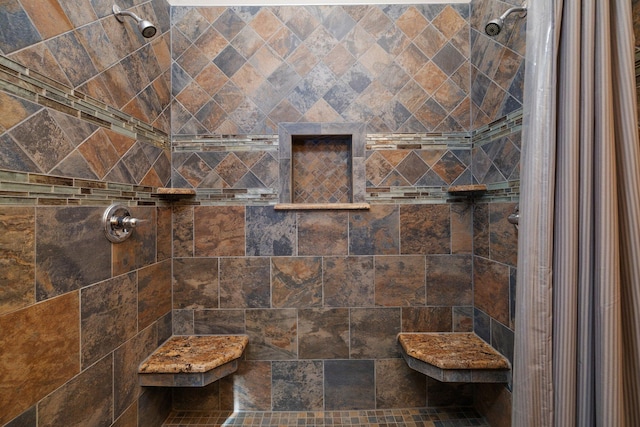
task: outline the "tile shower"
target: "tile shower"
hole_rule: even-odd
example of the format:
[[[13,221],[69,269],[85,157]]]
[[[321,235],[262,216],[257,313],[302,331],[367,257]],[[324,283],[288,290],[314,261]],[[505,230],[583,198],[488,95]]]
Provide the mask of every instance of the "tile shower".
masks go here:
[[[517,201],[523,31],[506,32],[493,41],[478,31],[487,17],[506,5],[492,0],[453,5],[244,8],[171,7],[161,0],[135,2],[134,10],[155,22],[161,33],[148,42],[109,15],[110,2],[90,1],[33,2],[13,0],[0,5],[0,19],[17,32],[0,34],[0,49],[3,56],[0,126],[0,221],[7,232],[0,238],[3,264],[0,295],[1,397],[0,424],[29,425],[92,423],[96,425],[160,425],[169,408],[301,411],[467,405],[475,403],[495,426],[506,422],[509,394],[504,387],[476,390],[468,385],[442,385],[408,369],[398,354],[394,335],[401,331],[475,331],[509,357],[511,353],[515,283],[515,230],[505,220]],[[279,181],[278,124],[285,122],[341,123],[355,121],[367,125],[364,184],[370,211],[274,211]],[[136,385],[135,366],[170,334],[237,333],[248,333],[251,344],[237,374],[199,390],[142,389]],[[113,200],[128,202],[139,217],[151,219],[129,242],[112,246],[100,235],[99,220],[104,208]],[[446,186],[474,182],[488,183],[490,192],[474,202],[445,193]],[[157,186],[196,187],[196,198],[171,202],[155,196]],[[60,17],[54,25],[43,18],[46,14]]]

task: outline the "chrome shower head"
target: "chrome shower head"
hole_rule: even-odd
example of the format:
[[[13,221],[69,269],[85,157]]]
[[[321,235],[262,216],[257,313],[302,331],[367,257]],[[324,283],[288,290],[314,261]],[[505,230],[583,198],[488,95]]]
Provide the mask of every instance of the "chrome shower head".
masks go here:
[[[138,28],[144,38],[151,38],[156,34],[157,30],[155,26],[149,21],[141,19],[139,16],[132,12],[128,11],[124,11],[119,7],[114,4],[112,9],[114,14],[120,23],[124,22],[124,16],[129,16],[136,20]]]
[[[522,18],[526,16],[527,10],[526,4],[522,7],[514,7],[509,9],[503,14],[499,18],[492,20],[487,23],[485,27],[485,31],[487,35],[492,37],[498,35],[501,31],[504,25],[504,21],[510,14],[518,12],[523,12],[520,16]]]

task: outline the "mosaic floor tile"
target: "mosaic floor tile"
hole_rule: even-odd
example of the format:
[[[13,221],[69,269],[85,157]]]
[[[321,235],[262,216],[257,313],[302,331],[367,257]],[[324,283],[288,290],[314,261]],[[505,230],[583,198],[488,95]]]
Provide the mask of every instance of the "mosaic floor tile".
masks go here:
[[[162,427],[175,427],[198,426],[202,427],[235,426],[367,426],[374,427],[378,426],[435,427],[464,427],[468,426],[489,427],[488,423],[473,408],[418,408],[412,409],[342,411],[290,412],[242,412],[220,411],[173,411],[165,421]]]

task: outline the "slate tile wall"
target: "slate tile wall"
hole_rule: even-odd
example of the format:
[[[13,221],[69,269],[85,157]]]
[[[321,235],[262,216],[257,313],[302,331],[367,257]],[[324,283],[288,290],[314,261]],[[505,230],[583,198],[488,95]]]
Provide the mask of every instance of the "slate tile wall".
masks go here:
[[[170,83],[169,5],[163,0],[127,1],[119,3],[157,24],[158,35],[146,41],[129,22],[120,25],[111,14],[112,1],[100,0],[7,0],[0,4],[0,218],[3,230],[0,245],[0,424],[25,426],[48,425],[95,425],[114,426],[161,425],[171,405],[171,393],[143,389],[137,385],[137,365],[171,333],[171,209],[150,198],[152,189],[170,183],[169,117]],[[101,218],[104,208],[115,199],[130,206],[134,215],[148,220],[125,244],[111,245],[102,234]]]
[[[26,426],[35,426],[34,414],[37,410],[39,423],[50,425],[95,424],[136,426],[138,419],[145,420],[166,416],[166,410],[156,404],[166,404],[171,395],[150,397],[137,383],[137,365],[171,334],[171,254],[166,249],[171,240],[169,207],[131,207],[133,215],[150,221],[135,230],[135,236],[117,246],[110,244],[103,235],[101,221],[104,206],[94,207],[0,206],[0,223],[7,232],[0,246],[3,285],[0,297],[0,423],[4,424],[14,419],[24,421]]]
[[[472,404],[471,386],[441,386],[410,370],[399,354],[395,335],[402,331],[471,331],[473,327],[473,262],[471,205],[460,204],[374,204],[369,211],[296,212],[276,211],[270,206],[182,206],[175,217],[174,246],[182,249],[174,260],[174,333],[246,333],[251,341],[240,369],[234,376],[202,389],[174,389],[175,409],[204,408],[313,411],[317,410],[391,408],[395,405]],[[237,245],[229,245],[214,252],[198,252],[198,243],[217,239],[218,232],[231,217],[234,222]],[[191,229],[194,233],[182,234],[182,229]]]

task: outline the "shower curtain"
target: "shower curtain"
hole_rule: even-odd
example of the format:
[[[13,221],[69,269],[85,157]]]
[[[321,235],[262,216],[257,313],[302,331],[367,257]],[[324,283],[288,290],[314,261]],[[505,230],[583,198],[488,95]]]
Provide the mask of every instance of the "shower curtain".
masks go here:
[[[581,426],[624,427],[640,426],[640,153],[638,140],[634,64],[634,41],[630,0],[535,0],[529,2],[522,161],[512,423],[514,427]]]

